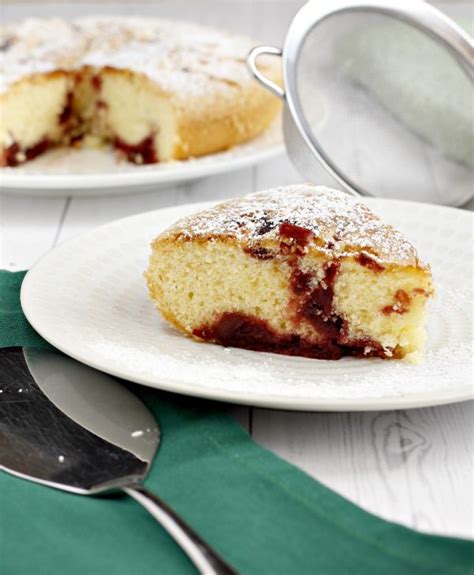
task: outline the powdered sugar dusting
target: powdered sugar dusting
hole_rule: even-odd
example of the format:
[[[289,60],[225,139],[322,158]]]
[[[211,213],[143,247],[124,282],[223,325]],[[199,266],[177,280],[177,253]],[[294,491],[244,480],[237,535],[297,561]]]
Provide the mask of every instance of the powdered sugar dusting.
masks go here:
[[[415,247],[399,232],[391,226],[387,225],[364,204],[348,194],[322,186],[314,186],[302,184],[277,188],[252,194],[220,204],[215,207],[184,218],[172,227],[165,235],[173,235],[187,239],[197,236],[206,237],[233,237],[240,241],[267,246],[279,240],[279,225],[285,222],[313,231],[314,235],[312,243],[335,257],[362,251],[366,252],[382,263],[393,263],[405,265],[422,266],[418,259]]]
[[[193,99],[204,95],[208,99],[229,97],[235,93],[235,89],[254,84],[245,67],[245,57],[255,42],[246,37],[227,34],[218,30],[189,23],[138,17],[108,17],[81,18],[70,22],[59,19],[30,19],[17,24],[5,25],[0,32],[0,43],[4,48],[1,53],[0,68],[0,91],[5,91],[14,82],[30,74],[51,72],[58,69],[75,70],[85,66],[102,67],[106,66],[122,69],[129,69],[144,74],[156,83],[158,88],[188,105],[193,105]]]

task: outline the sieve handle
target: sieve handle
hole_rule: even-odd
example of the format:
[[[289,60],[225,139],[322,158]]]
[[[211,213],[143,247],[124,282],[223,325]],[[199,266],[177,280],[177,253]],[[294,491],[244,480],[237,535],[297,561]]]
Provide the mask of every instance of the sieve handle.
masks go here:
[[[277,84],[265,76],[257,67],[257,58],[262,55],[272,55],[281,57],[283,52],[281,48],[275,47],[262,45],[264,46],[257,46],[250,51],[247,57],[247,67],[253,77],[263,86],[279,98],[283,100],[285,99],[285,91]]]

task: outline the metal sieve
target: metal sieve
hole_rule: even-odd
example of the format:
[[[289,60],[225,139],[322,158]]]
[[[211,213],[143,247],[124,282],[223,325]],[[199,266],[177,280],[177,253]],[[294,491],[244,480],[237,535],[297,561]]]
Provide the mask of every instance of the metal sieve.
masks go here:
[[[328,177],[345,190],[362,195],[392,197],[460,206],[472,197],[474,161],[473,106],[474,51],[471,38],[464,30],[436,9],[420,0],[368,0],[361,2],[350,0],[313,0],[303,6],[291,22],[283,49],[261,45],[250,52],[247,62],[250,71],[259,82],[286,103],[284,114],[284,138],[291,161],[305,178],[316,183],[328,183]],[[281,56],[284,89],[267,78],[257,68],[257,60],[262,55]]]

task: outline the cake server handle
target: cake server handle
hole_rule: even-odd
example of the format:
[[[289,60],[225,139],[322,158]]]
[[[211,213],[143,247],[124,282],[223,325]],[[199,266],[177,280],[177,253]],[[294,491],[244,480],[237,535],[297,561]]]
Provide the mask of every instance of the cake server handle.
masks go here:
[[[255,79],[266,88],[271,91],[274,95],[283,100],[285,100],[285,93],[284,89],[274,82],[266,77],[259,69],[256,62],[258,57],[262,55],[272,55],[281,57],[283,53],[282,49],[277,47],[262,45],[263,46],[258,46],[252,49],[249,53],[246,61],[248,70]]]
[[[197,568],[202,575],[237,575],[237,572],[231,567],[182,519],[163,501],[157,496],[142,486],[142,485],[132,484],[121,489],[143,506],[160,524],[171,536],[184,551]]]

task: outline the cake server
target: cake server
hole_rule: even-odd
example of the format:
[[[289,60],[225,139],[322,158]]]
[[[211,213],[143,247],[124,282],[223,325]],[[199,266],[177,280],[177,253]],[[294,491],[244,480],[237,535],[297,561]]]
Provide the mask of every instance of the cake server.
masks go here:
[[[284,101],[284,137],[290,158],[301,174],[314,183],[329,183],[355,194],[391,197],[460,206],[469,200],[473,193],[474,161],[473,70],[474,50],[469,34],[437,9],[420,0],[311,0],[301,8],[290,24],[283,47],[259,46],[250,51],[247,62],[251,74],[267,89]],[[283,87],[266,78],[258,68],[259,56],[281,57]],[[467,11],[465,27],[472,29],[471,15]]]
[[[201,573],[212,575],[229,575],[237,573],[227,564],[163,501],[145,488],[142,484],[156,453],[160,439],[160,429],[153,415],[139,399],[118,382],[108,376],[59,353],[17,348],[0,349],[0,469],[24,479],[80,495],[98,495],[116,490],[125,492],[143,506],[168,532],[182,548]]]

